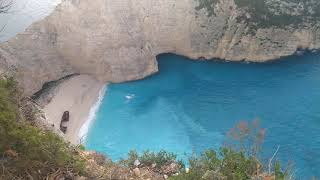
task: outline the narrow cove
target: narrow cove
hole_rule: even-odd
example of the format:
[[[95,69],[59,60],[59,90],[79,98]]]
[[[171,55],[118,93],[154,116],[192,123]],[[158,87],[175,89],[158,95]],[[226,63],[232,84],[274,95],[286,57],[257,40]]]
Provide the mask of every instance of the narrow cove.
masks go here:
[[[292,56],[279,61],[264,63],[233,63],[214,61],[191,61],[184,57],[171,54],[161,54],[158,58],[160,72],[152,76],[142,80],[118,84],[110,84],[97,112],[96,117],[89,130],[86,141],[86,148],[104,153],[114,160],[118,160],[126,156],[129,151],[134,149],[141,153],[145,150],[158,151],[162,149],[178,154],[179,158],[186,159],[193,151],[199,153],[208,148],[218,149],[224,143],[228,130],[242,120],[250,120],[259,119],[262,127],[266,128],[266,136],[264,146],[264,155],[266,159],[272,155],[276,148],[280,145],[278,156],[282,162],[294,161],[297,177],[308,177],[312,175],[319,176],[320,158],[313,158],[320,157],[320,54],[310,54],[301,56]]]

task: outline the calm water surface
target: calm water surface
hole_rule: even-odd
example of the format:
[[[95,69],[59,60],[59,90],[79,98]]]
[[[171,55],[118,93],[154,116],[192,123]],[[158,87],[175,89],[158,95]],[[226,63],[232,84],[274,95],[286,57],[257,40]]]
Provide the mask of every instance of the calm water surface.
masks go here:
[[[86,148],[97,150],[110,156],[114,161],[126,156],[128,150],[135,149],[139,152],[147,149],[155,151],[163,149],[177,153],[180,158],[185,158],[193,149],[198,153],[210,147],[219,148],[225,140],[225,136],[229,129],[241,120],[252,120],[259,118],[263,127],[267,129],[266,141],[264,145],[265,157],[270,157],[276,149],[277,145],[281,145],[277,158],[285,162],[291,160],[295,163],[296,175],[299,179],[305,179],[311,175],[320,176],[320,54],[309,54],[287,58],[281,61],[261,64],[250,63],[202,62],[190,61],[183,57],[170,54],[165,54],[158,57],[160,73],[143,80],[119,84],[111,84],[108,88],[95,120],[89,131],[86,143]]]
[[[198,153],[210,147],[219,148],[224,141],[228,130],[241,120],[252,120],[259,117],[263,127],[267,128],[266,141],[264,147],[266,152],[265,156],[269,157],[279,144],[281,147],[278,156],[284,162],[290,160],[294,161],[296,168],[296,176],[301,179],[305,179],[311,175],[320,176],[320,55],[312,54],[287,58],[283,61],[261,64],[228,63],[216,62],[199,62],[189,61],[183,57],[167,54],[159,56],[160,73],[143,80],[127,83],[110,85],[88,135],[86,147],[90,149],[94,149],[109,155],[115,160],[125,157],[129,150],[135,149],[141,152],[147,149],[156,151],[162,149],[178,153],[180,158],[185,158],[194,149]],[[0,41],[5,41],[23,31],[33,22],[43,18],[51,13],[60,0],[14,0],[14,4],[9,13],[0,15],[0,27],[6,26],[0,34]]]

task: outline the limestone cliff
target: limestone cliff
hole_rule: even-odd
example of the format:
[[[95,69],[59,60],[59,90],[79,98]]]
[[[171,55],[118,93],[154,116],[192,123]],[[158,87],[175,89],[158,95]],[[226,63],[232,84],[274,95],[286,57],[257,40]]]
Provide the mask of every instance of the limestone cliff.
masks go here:
[[[7,42],[0,45],[0,72],[14,72],[27,94],[31,95],[40,89],[45,82],[56,80],[70,74],[76,73],[93,75],[103,81],[119,82],[139,79],[158,71],[156,56],[161,53],[174,53],[194,58],[205,57],[206,59],[217,58],[235,61],[247,60],[261,62],[293,54],[298,48],[319,49],[320,45],[320,32],[318,18],[320,4],[316,1],[273,0],[136,0],[64,0],[49,17],[33,24],[24,32]]]

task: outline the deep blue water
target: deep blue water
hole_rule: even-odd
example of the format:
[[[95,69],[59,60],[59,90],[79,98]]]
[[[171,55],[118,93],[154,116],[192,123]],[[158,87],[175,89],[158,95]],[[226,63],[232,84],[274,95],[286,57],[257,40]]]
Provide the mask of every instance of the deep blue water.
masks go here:
[[[128,150],[135,149],[141,152],[148,149],[156,151],[162,149],[178,153],[180,158],[184,158],[194,150],[199,152],[211,147],[217,149],[223,144],[227,131],[241,120],[252,120],[259,118],[262,126],[267,129],[266,139],[264,145],[265,157],[270,157],[276,149],[277,145],[281,145],[277,158],[284,162],[291,160],[295,163],[296,177],[303,180],[312,175],[320,177],[320,54],[308,54],[301,56],[294,56],[278,61],[260,64],[256,63],[236,63],[212,61],[190,61],[186,58],[170,54],[162,54],[158,58],[160,72],[143,80],[119,84],[112,84],[108,86],[106,95],[98,112],[96,118],[89,131],[86,144],[86,148],[96,150],[105,153],[115,160],[126,157]]]

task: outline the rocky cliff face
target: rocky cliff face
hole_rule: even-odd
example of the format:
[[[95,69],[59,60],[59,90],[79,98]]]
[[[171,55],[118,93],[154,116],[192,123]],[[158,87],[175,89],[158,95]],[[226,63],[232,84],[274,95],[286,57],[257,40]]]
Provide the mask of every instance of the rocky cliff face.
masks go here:
[[[113,0],[64,0],[49,17],[35,23],[24,32],[7,42],[0,45],[0,72],[14,72],[27,94],[31,95],[40,89],[45,82],[56,80],[70,74],[76,73],[93,75],[103,81],[119,82],[139,79],[158,71],[156,55],[169,52],[187,56],[193,58],[217,58],[235,61],[247,60],[261,62],[293,54],[298,48],[319,49],[320,45],[320,31],[317,16],[320,5],[317,1],[297,2],[293,0],[261,0],[257,1],[249,0]]]

